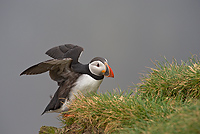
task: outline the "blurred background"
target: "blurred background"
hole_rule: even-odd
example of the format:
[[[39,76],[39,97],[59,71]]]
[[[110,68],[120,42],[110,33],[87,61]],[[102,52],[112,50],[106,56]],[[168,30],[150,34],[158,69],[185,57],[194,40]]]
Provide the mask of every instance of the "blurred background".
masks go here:
[[[145,67],[154,67],[150,59],[164,60],[161,56],[165,56],[171,63],[172,57],[176,58],[179,63],[182,60],[186,61],[191,55],[190,53],[200,55],[200,0],[136,0],[94,0],[0,0],[0,69],[0,134],[33,134],[38,133],[41,126],[46,125],[59,127],[60,123],[57,119],[57,114],[47,114],[40,116],[44,109],[50,101],[50,97],[57,89],[57,84],[50,79],[47,73],[36,76],[19,76],[20,73],[28,67],[51,58],[44,54],[49,48],[59,45],[70,43],[79,45],[83,47],[84,51],[80,59],[81,63],[87,63],[94,57],[99,56],[107,58],[115,74],[115,79],[105,78],[98,92],[111,91],[119,86],[122,90],[126,90],[135,84],[139,82],[140,73],[144,73],[148,69]]]

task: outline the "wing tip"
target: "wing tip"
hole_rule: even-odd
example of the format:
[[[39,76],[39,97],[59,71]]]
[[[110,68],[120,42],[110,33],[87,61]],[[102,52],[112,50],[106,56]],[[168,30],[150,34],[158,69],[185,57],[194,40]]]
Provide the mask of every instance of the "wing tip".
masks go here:
[[[28,69],[26,70],[21,73],[20,72],[20,76],[25,75],[34,75],[34,73],[28,72]]]
[[[41,116],[45,114],[46,112],[46,110],[44,110],[41,115]]]
[[[20,72],[20,76],[25,75],[26,74],[26,70],[21,73]]]

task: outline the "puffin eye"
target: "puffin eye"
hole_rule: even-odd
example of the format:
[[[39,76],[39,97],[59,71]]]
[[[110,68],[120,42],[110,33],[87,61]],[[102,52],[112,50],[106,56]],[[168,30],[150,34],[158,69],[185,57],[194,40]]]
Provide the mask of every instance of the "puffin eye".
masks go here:
[[[99,67],[99,63],[95,66]]]

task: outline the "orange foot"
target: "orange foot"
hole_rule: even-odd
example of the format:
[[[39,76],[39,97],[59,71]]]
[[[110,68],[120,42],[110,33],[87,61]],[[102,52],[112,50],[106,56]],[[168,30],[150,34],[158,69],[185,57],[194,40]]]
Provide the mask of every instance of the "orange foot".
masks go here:
[[[75,115],[64,114],[64,117],[73,117]]]

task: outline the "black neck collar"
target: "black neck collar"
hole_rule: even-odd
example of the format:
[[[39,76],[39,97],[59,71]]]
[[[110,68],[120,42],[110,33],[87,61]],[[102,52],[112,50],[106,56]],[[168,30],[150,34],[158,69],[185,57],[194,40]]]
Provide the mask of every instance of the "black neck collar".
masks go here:
[[[71,67],[73,71],[79,73],[83,74],[87,74],[96,80],[102,80],[104,77],[104,75],[100,76],[95,75],[90,72],[89,68],[89,64],[84,65],[80,63],[76,63],[78,64],[72,64]]]

